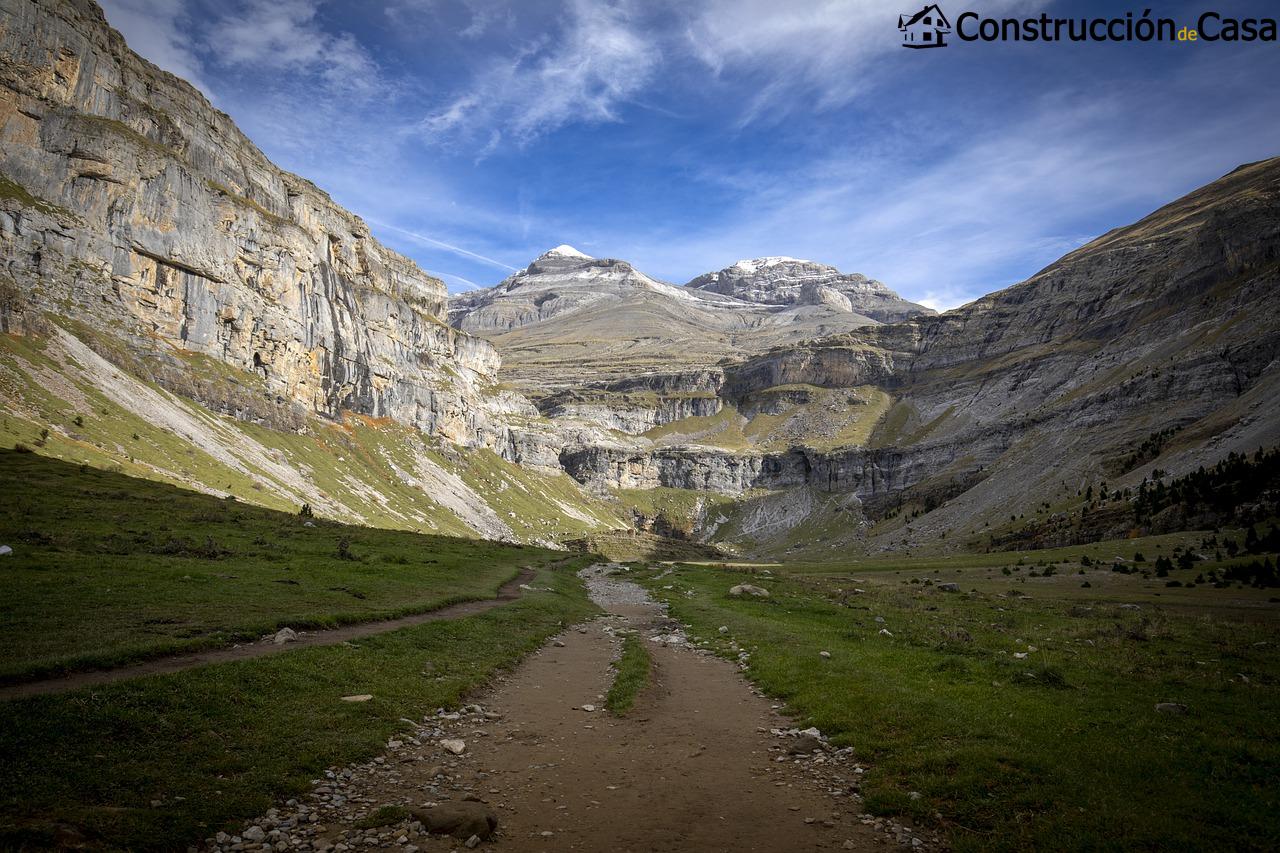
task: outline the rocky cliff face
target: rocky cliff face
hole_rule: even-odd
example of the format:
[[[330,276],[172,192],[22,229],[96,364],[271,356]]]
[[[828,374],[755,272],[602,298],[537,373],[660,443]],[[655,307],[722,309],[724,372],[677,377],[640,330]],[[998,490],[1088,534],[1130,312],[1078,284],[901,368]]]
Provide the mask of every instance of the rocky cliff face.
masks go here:
[[[1039,503],[1060,505],[1092,482],[1134,487],[1155,468],[1178,474],[1214,462],[1230,451],[1248,452],[1280,442],[1280,290],[1280,159],[1247,166],[1126,228],[1118,229],[1070,254],[1025,282],[942,316],[923,316],[778,348],[721,365],[714,391],[737,420],[670,425],[685,441],[600,441],[564,449],[559,461],[575,478],[596,488],[676,488],[743,497],[740,510],[773,529],[801,503],[826,512],[820,493],[851,496],[858,504],[827,520],[835,524],[865,508],[882,516],[906,505],[913,512],[870,528],[872,543],[884,548],[935,542],[945,534],[980,535]],[[825,448],[803,435],[787,450],[765,448],[760,431],[827,399],[814,389],[869,388],[889,398],[872,429]],[[1178,436],[1155,453],[1135,459],[1134,449],[1162,429]],[[754,523],[737,519],[734,536]]]
[[[501,333],[578,311],[601,302],[613,302],[642,291],[657,297],[681,298],[679,291],[671,286],[651,278],[622,260],[593,258],[567,245],[560,245],[539,256],[525,268],[492,287],[463,293],[453,298],[449,305],[449,320],[454,326],[469,332],[484,334]]]
[[[774,305],[824,305],[860,314],[882,322],[892,322],[921,314],[934,314],[932,310],[906,300],[880,282],[857,273],[846,274],[829,265],[787,257],[767,257],[739,261],[727,268],[699,276],[687,283],[686,287],[726,295],[754,303]]]
[[[145,351],[199,353],[261,377],[268,395],[332,417],[344,410],[391,418],[463,444],[493,444],[504,440],[493,411],[531,411],[520,399],[480,394],[496,375],[500,360],[491,344],[455,331],[445,323],[446,290],[441,283],[372,238],[365,224],[309,182],[277,168],[194,88],[133,54],[90,0],[0,0],[0,171],[5,186],[0,202],[0,273],[7,291],[0,321],[9,330],[32,324],[41,313],[86,323]]]
[[[870,279],[787,257],[743,262],[679,288],[653,279],[623,261],[594,259],[563,245],[496,287],[447,300],[443,285],[374,240],[364,224],[307,181],[278,169],[194,89],[133,55],[90,0],[0,0],[0,327],[46,342],[44,351],[13,335],[0,340],[0,386],[7,390],[5,440],[49,439],[73,458],[139,466],[135,472],[250,497],[262,492],[355,519],[538,539],[587,533],[631,515],[656,523],[650,500],[614,514],[627,489],[672,489],[698,493],[697,520],[667,518],[664,529],[751,538],[806,523],[807,536],[865,537],[885,548],[990,532],[1026,507],[1066,502],[1085,483],[1136,484],[1156,467],[1175,473],[1280,441],[1280,159],[1246,166],[1134,224],[1104,235],[1024,282],[944,315],[932,315]],[[276,426],[270,441],[231,430],[183,398],[245,420]],[[1144,456],[1133,450],[1155,433],[1177,436]],[[285,429],[309,432],[306,446],[281,438]],[[181,393],[162,396],[128,372]],[[158,420],[166,435],[142,435]]]

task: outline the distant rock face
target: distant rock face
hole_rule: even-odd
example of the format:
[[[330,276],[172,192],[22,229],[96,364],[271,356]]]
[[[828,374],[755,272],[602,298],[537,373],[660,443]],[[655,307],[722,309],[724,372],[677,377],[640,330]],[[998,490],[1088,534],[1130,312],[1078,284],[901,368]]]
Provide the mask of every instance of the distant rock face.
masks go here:
[[[623,298],[639,290],[679,298],[679,289],[649,277],[623,260],[593,258],[567,245],[560,245],[539,256],[525,268],[491,288],[472,291],[453,297],[449,305],[449,321],[454,327],[473,333],[501,333],[577,311],[604,300]]]
[[[445,321],[446,288],[371,237],[367,226],[312,184],[275,166],[193,87],[133,54],[91,0],[0,0],[0,289],[0,327],[16,329],[37,322],[41,312],[78,321],[129,342],[136,350],[201,354],[260,376],[268,394],[332,417],[343,410],[395,419],[463,444],[501,442],[501,429],[491,423],[478,387],[494,378],[500,362],[491,344],[452,330]]]
[[[774,305],[827,305],[867,316],[881,322],[894,322],[915,315],[936,313],[930,309],[907,301],[880,282],[859,274],[846,274],[829,265],[788,257],[776,256],[740,261],[722,270],[701,275],[687,283],[686,287],[723,294],[754,303]]]

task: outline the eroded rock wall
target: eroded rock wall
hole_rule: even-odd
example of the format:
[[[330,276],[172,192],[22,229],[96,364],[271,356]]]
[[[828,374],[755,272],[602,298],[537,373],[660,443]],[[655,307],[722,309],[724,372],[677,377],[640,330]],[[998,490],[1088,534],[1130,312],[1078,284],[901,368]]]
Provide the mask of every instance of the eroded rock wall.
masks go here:
[[[495,377],[500,362],[492,345],[452,329],[447,324],[445,286],[373,238],[365,224],[311,183],[279,169],[193,87],[133,54],[91,0],[0,0],[0,169],[5,189],[0,200],[0,275],[7,281],[3,323],[16,330],[43,313],[88,324],[139,349],[199,353],[259,376],[267,393],[331,417],[344,409],[403,422],[462,444],[495,444],[504,439],[482,391]],[[530,412],[519,399],[502,399],[498,407]]]

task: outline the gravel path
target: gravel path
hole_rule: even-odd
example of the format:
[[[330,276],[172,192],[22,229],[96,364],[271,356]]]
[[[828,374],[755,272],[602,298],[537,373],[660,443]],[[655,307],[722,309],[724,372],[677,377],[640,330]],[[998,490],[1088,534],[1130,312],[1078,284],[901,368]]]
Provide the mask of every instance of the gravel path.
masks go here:
[[[208,839],[207,848],[221,850],[313,850],[340,853],[378,848],[406,851],[449,851],[482,846],[515,851],[774,851],[920,849],[936,844],[902,826],[862,814],[857,790],[861,769],[850,749],[832,749],[817,731],[797,732],[770,702],[745,682],[735,665],[703,650],[639,586],[616,576],[617,566],[599,566],[583,571],[591,596],[609,615],[562,633],[458,713],[438,709],[407,725],[411,731],[390,742],[384,755],[359,766],[329,769],[307,797],[290,801],[247,825],[240,835]],[[602,710],[622,636],[636,631],[644,637],[655,661],[654,680],[628,715],[619,719]],[[427,832],[430,825],[449,823],[458,827],[456,837]]]
[[[532,567],[524,567],[516,578],[502,585],[494,598],[460,603],[417,614],[387,620],[363,622],[332,629],[293,632],[289,641],[275,642],[271,636],[257,642],[199,652],[180,654],[107,670],[93,670],[22,683],[0,686],[0,702],[30,696],[58,693],[150,675],[177,672],[201,666],[260,657],[307,647],[331,645],[429,622],[462,618],[480,613],[517,599],[537,574]]]

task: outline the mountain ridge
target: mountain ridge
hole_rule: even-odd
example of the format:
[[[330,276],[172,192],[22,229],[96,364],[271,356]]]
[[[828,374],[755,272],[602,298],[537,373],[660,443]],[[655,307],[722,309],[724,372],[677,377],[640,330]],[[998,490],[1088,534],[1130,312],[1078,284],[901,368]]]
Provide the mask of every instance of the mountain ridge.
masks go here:
[[[934,314],[934,310],[905,300],[881,282],[857,273],[843,273],[833,266],[813,261],[784,256],[770,256],[762,258],[743,259],[721,270],[702,274],[687,282],[685,287],[724,294],[755,303],[781,305],[808,304],[828,304],[839,306],[882,322],[891,322],[918,314]]]
[[[740,261],[692,287],[663,283],[620,259],[594,258],[562,243],[495,287],[448,298],[442,284],[373,239],[362,221],[305,180],[278,169],[193,88],[133,55],[89,0],[61,0],[54,15],[30,0],[0,0],[0,131],[8,142],[0,156],[0,368],[6,440],[51,454],[284,508],[306,502],[327,515],[373,523],[553,543],[618,529],[662,530],[745,553],[786,553],[794,547],[871,549],[966,546],[1031,536],[1005,510],[1050,504],[1072,510],[1033,532],[1044,541],[1089,535],[1073,492],[1104,477],[1123,486],[1278,442],[1280,159],[1249,164],[1073,251],[1023,282],[941,315],[907,302],[876,280],[782,255]],[[857,298],[882,313],[889,323],[853,311]]]

